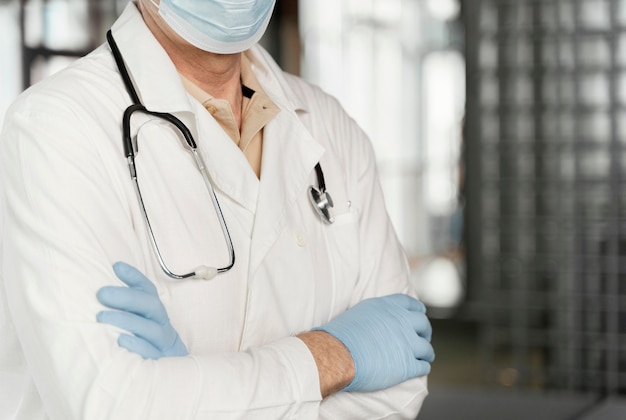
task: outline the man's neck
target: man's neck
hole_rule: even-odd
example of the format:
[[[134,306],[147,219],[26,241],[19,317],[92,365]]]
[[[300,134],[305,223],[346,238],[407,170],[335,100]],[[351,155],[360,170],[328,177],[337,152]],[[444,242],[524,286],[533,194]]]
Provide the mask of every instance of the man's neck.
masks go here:
[[[147,2],[138,2],[139,9],[147,26],[167,53],[179,72],[181,74],[213,97],[227,100],[230,104],[237,121],[240,127],[242,98],[241,81],[241,53],[227,55],[210,53],[199,49],[189,44],[169,28],[155,9],[151,9]]]

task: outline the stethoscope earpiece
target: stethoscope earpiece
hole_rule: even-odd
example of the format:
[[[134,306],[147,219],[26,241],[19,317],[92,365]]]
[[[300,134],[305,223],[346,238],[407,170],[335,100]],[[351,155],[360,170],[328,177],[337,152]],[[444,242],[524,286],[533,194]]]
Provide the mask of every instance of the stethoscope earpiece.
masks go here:
[[[309,190],[309,199],[315,210],[319,215],[324,223],[330,224],[334,222],[334,218],[331,212],[331,208],[334,206],[331,195],[327,191],[321,192],[316,188],[310,185]]]

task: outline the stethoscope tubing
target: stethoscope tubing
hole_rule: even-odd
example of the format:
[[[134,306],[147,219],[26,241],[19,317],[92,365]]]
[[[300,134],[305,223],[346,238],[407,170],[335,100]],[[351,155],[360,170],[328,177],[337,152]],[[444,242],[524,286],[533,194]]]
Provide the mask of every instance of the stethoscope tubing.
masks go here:
[[[184,279],[194,277],[212,278],[218,273],[226,272],[234,266],[235,260],[235,254],[231,236],[215,191],[210,181],[205,165],[198,152],[196,143],[188,127],[176,117],[169,113],[150,111],[141,103],[123,61],[122,55],[109,29],[106,36],[115,61],[127,91],[134,103],[125,109],[123,116],[123,147],[134,188],[147,229],[150,242],[162,270],[170,277],[176,279]],[[167,121],[179,129],[191,151],[195,162],[202,176],[204,183],[210,194],[212,203],[216,211],[228,250],[229,256],[229,263],[225,266],[220,268],[201,266],[188,273],[178,275],[168,268],[158,246],[154,232],[148,216],[146,207],[140,190],[135,162],[135,158],[138,151],[136,146],[133,142],[130,130],[130,118],[136,112],[147,114]]]
[[[158,261],[162,269],[169,277],[177,279],[184,279],[192,277],[201,277],[209,279],[220,273],[226,272],[234,266],[235,260],[234,246],[220,205],[206,169],[205,165],[198,152],[196,143],[189,129],[181,120],[169,113],[150,111],[142,104],[134,87],[120,51],[113,37],[111,30],[106,33],[106,38],[126,89],[132,101],[131,105],[125,109],[123,116],[123,146],[130,174],[149,235],[149,239]],[[229,253],[229,264],[220,268],[201,266],[186,274],[176,274],[168,268],[159,249],[147,212],[138,182],[135,161],[138,146],[134,144],[130,130],[130,118],[136,112],[142,113],[166,120],[180,130],[187,143],[202,177],[206,187],[209,191],[212,203],[216,211]],[[329,224],[335,222],[331,210],[333,203],[331,196],[326,190],[325,178],[319,161],[315,166],[315,170],[318,182],[318,188],[310,186],[308,191],[311,204],[324,223]]]

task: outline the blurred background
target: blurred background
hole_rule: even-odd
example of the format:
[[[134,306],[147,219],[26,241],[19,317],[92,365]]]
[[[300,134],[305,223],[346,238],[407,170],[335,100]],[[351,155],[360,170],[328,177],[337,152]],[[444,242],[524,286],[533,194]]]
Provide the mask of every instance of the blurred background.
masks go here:
[[[377,154],[380,175],[391,219],[411,260],[412,280],[432,319],[437,360],[429,378],[431,391],[419,419],[626,419],[626,277],[626,198],[620,194],[626,183],[626,0],[278,0],[272,23],[262,42],[285,70],[300,75],[335,96],[370,136]],[[0,117],[23,89],[60,69],[102,43],[106,31],[129,0],[0,0]]]

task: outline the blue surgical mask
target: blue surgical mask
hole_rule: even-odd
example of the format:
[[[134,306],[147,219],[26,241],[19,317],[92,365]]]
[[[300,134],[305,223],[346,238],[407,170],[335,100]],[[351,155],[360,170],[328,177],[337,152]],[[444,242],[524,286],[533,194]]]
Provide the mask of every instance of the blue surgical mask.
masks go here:
[[[244,51],[259,41],[267,28],[276,0],[160,0],[159,13],[170,27],[186,41],[200,49],[218,54],[230,54]]]

